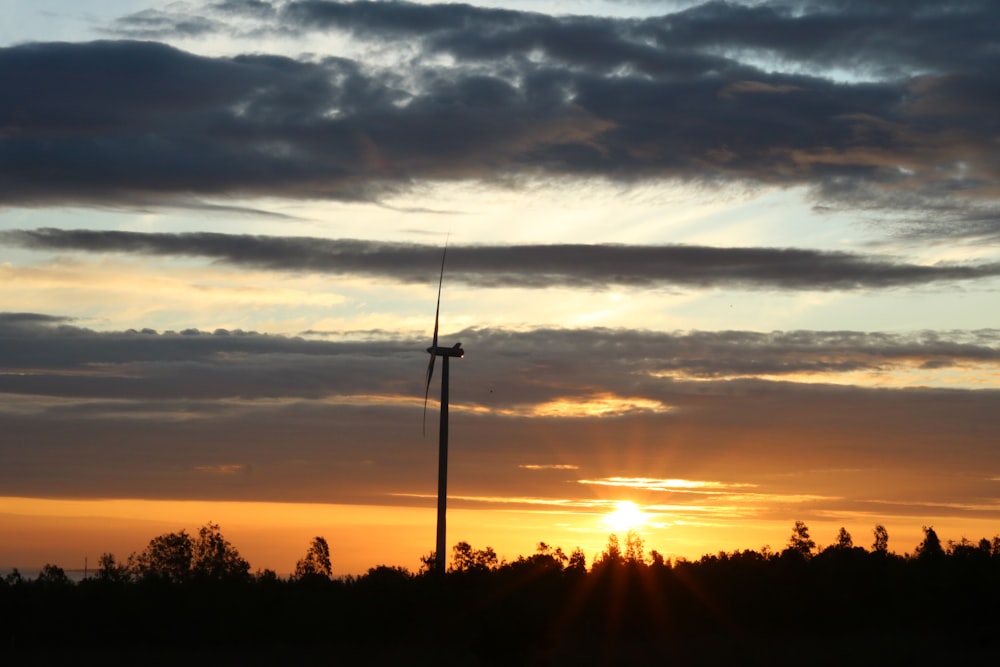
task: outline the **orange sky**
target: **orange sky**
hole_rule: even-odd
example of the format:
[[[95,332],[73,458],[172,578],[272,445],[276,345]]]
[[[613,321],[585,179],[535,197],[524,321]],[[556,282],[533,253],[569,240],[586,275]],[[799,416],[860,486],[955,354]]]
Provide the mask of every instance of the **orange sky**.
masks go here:
[[[287,576],[317,534],[330,542],[335,573],[360,574],[377,564],[401,565],[415,572],[420,566],[418,557],[429,552],[434,544],[434,508],[348,506],[284,503],[194,502],[107,500],[46,500],[0,497],[0,531],[4,536],[2,569],[17,566],[30,571],[51,562],[67,569],[83,569],[85,561],[93,568],[101,554],[111,552],[122,562],[132,552],[140,551],[153,536],[183,529],[193,533],[208,520],[220,524],[224,534],[250,563],[253,570],[268,568]],[[449,544],[464,540],[479,548],[491,545],[506,560],[533,553],[538,542],[561,547],[567,553],[579,545],[591,563],[606,544],[608,535],[614,531],[624,543],[626,526],[608,521],[614,506],[602,513],[508,510],[452,510],[449,514]],[[671,523],[671,512],[639,505],[643,522],[635,526],[648,551],[654,548],[666,557],[696,559],[705,553],[769,546],[775,551],[782,549],[791,531],[792,521],[752,519],[735,523],[714,519],[700,523]],[[820,546],[832,544],[840,526],[848,528],[858,546],[870,547],[872,526],[881,521],[889,530],[891,551],[911,553],[922,538],[921,525],[902,517],[841,516],[808,522],[813,537]],[[991,537],[996,522],[975,519],[937,523],[932,515],[930,524],[938,526],[942,539]]]

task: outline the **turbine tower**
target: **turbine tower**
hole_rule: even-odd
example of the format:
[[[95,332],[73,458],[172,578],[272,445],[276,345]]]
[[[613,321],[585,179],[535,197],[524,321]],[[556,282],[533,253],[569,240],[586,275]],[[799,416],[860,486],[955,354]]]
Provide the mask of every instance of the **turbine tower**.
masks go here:
[[[430,356],[426,380],[424,411],[424,435],[426,431],[426,418],[427,404],[436,357],[442,357],[441,390],[439,434],[438,496],[437,507],[436,551],[435,570],[439,575],[445,572],[446,552],[446,522],[448,450],[449,365],[449,360],[453,357],[461,358],[465,355],[460,342],[450,347],[438,346],[439,314],[447,245],[447,240],[442,258],[432,341],[432,345],[426,349]]]

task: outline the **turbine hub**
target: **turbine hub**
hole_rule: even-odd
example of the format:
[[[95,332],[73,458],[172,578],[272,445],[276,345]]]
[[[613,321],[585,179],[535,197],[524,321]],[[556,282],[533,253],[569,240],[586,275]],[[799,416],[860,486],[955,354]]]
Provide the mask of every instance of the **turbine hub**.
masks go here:
[[[436,346],[428,347],[427,352],[435,356],[463,358],[464,356],[464,351],[461,347],[461,343],[457,343],[451,347]]]

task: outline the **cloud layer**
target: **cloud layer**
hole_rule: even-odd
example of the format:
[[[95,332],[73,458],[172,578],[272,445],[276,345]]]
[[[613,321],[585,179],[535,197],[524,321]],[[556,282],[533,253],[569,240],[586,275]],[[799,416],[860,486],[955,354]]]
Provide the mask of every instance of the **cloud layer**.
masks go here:
[[[895,512],[919,514],[921,502],[949,500],[982,515],[989,503],[1000,460],[989,434],[1000,428],[996,390],[896,387],[849,381],[860,374],[889,376],[903,368],[927,373],[974,367],[995,375],[1000,365],[997,331],[897,335],[848,332],[691,332],[687,334],[595,329],[534,331],[470,330],[458,334],[469,354],[453,369],[452,408],[456,497],[478,498],[589,499],[594,494],[577,481],[612,477],[715,480],[714,497],[733,484],[741,493],[817,496],[830,511],[873,511],[875,501],[897,505]],[[434,446],[420,435],[425,341],[393,339],[329,342],[238,332],[95,332],[52,316],[21,313],[0,315],[0,389],[7,461],[0,474],[5,493],[41,496],[236,499],[362,503],[424,503],[434,478]],[[651,489],[649,502],[699,502],[690,488]],[[767,505],[767,512],[788,511],[761,498],[739,501]],[[933,477],[937,486],[930,498],[920,484]]]
[[[550,15],[449,4],[302,2],[209,3],[196,15],[149,11],[120,19],[109,31],[124,37],[179,37],[238,29],[245,34],[340,33],[364,44],[409,48],[404,61],[383,63],[343,57],[201,56],[159,43],[123,40],[82,43],[33,43],[0,49],[1,203],[29,205],[69,203],[128,206],[247,195],[352,200],[383,199],[421,182],[585,178],[630,182],[669,179],[808,185],[831,203],[901,212],[928,223],[921,210],[931,204],[949,212],[950,234],[993,235],[994,226],[976,222],[997,212],[996,138],[998,53],[992,27],[999,20],[994,2],[793,3],[778,0],[748,5],[709,2],[670,14],[642,19]]]

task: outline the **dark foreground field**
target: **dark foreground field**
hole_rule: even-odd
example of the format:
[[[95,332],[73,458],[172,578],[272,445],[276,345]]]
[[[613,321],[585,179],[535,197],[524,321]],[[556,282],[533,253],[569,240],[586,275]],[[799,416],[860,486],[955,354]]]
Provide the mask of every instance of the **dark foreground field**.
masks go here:
[[[384,644],[339,646],[326,643],[190,647],[181,637],[168,645],[81,647],[49,645],[3,653],[12,665],[149,665],[153,667],[185,665],[247,666],[282,665],[366,665],[474,667],[478,665],[545,666],[628,665],[738,666],[743,665],[806,665],[820,667],[839,665],[878,666],[915,665],[997,664],[1000,652],[994,639],[981,636],[970,646],[967,634],[931,634],[826,635],[792,636],[778,633],[754,637],[723,635],[670,645],[651,643],[618,644],[595,649],[592,643],[557,647],[552,650],[512,654],[509,650],[490,653],[463,646],[432,645],[428,642],[399,643],[387,638]]]

